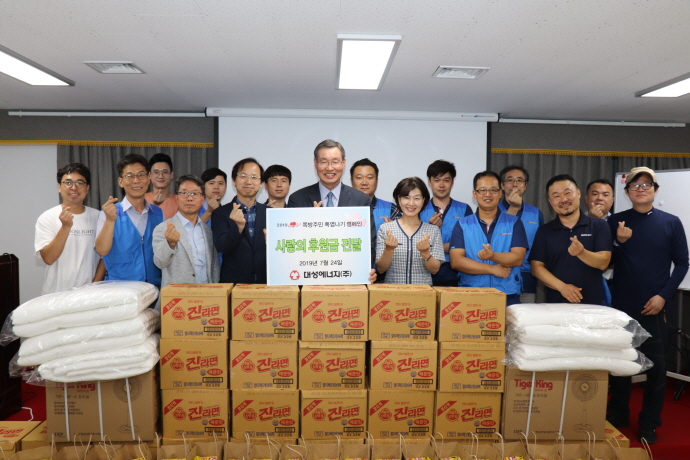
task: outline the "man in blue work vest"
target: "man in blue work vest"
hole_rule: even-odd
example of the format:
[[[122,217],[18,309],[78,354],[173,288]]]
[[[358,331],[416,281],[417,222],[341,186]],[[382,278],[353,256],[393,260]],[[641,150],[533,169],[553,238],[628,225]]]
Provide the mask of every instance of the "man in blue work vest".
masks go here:
[[[500,175],[504,198],[499,204],[499,209],[503,212],[517,216],[522,221],[530,248],[532,246],[537,229],[544,224],[543,214],[537,207],[524,203],[523,198],[529,182],[529,173],[525,168],[515,165],[510,165],[501,170]],[[536,303],[536,280],[531,273],[530,263],[528,259],[530,251],[529,247],[520,268],[522,279],[522,289],[520,299],[521,303]]]
[[[153,258],[152,236],[154,228],[164,220],[162,209],[147,202],[144,197],[150,182],[148,161],[142,156],[137,154],[128,154],[117,163],[118,182],[125,194],[122,203],[117,203],[118,199],[111,197],[103,206],[99,214],[97,225],[96,250],[103,258],[106,269],[106,280],[146,281],[160,288],[161,282],[161,271],[155,264]]]
[[[502,196],[500,185],[500,178],[494,171],[484,171],[475,175],[473,182],[473,195],[478,205],[476,213],[460,220],[454,228],[450,242],[450,259],[452,267],[460,272],[459,286],[468,287],[493,287],[505,293],[507,305],[520,304],[521,277],[520,268],[529,245],[522,221],[516,216],[501,211],[498,206]]]
[[[420,220],[436,225],[440,228],[444,245],[445,261],[439,270],[432,278],[433,286],[458,286],[458,273],[451,267],[449,255],[449,246],[454,227],[459,220],[472,214],[472,209],[465,203],[454,200],[450,196],[456,174],[456,170],[454,164],[444,160],[436,160],[427,169],[428,183],[432,193],[432,198],[419,215]]]
[[[351,183],[353,188],[367,194],[370,198],[371,202],[371,208],[377,234],[381,224],[399,218],[401,214],[399,209],[391,202],[383,200],[375,196],[378,184],[378,178],[379,170],[377,165],[368,158],[363,158],[354,163],[350,170],[351,176]]]

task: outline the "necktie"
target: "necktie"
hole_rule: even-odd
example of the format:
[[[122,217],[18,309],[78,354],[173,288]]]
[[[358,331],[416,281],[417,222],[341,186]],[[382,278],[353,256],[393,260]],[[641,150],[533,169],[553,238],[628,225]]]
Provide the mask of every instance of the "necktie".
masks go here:
[[[327,202],[326,207],[334,207],[333,202],[333,200],[334,196],[332,192],[329,192],[327,195]]]

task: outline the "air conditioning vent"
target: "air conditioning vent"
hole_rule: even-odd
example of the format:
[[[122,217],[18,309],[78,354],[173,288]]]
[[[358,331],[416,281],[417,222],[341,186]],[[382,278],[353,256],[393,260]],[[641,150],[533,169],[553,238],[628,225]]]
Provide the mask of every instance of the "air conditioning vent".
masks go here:
[[[490,69],[489,67],[479,67],[457,66],[439,66],[432,76],[438,78],[474,79],[478,79]]]
[[[100,73],[107,74],[141,74],[145,73],[132,62],[134,61],[84,61],[82,62]]]

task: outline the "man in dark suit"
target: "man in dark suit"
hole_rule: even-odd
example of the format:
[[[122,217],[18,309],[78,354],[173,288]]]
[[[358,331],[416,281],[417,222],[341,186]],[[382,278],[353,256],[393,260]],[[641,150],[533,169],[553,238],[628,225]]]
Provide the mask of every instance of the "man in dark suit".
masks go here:
[[[290,195],[287,207],[352,207],[365,206],[369,208],[371,203],[368,195],[344,184],[341,180],[346,167],[345,150],[339,142],[328,139],[318,144],[314,151],[314,165],[319,179],[317,183],[303,188]],[[372,257],[372,265],[375,258],[375,247],[376,237],[374,219],[370,212],[370,225]]]
[[[213,212],[211,220],[214,246],[223,255],[220,276],[220,283],[252,283],[263,284],[267,283],[266,260],[266,242],[264,232],[266,225],[266,206],[256,201],[256,197],[262,185],[263,167],[253,158],[246,158],[234,164],[231,175],[237,194],[231,202],[218,208]]]

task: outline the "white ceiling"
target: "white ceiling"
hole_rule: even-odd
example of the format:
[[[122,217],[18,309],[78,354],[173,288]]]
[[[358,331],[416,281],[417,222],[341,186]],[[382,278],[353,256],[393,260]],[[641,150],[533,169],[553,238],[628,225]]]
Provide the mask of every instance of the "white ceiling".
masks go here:
[[[206,107],[301,109],[343,109],[466,112],[498,112],[504,117],[587,120],[670,121],[690,122],[690,96],[671,99],[636,99],[633,93],[690,71],[690,1],[446,0],[417,1],[407,0],[23,0],[0,2],[0,44],[76,82],[76,87],[32,87],[0,74],[0,108],[46,110],[201,111]],[[335,91],[336,41],[337,33],[402,34],[403,40],[381,91]],[[431,75],[439,65],[491,66],[491,70],[477,81],[433,79]],[[101,75],[82,63],[86,60],[133,60],[146,75]]]

